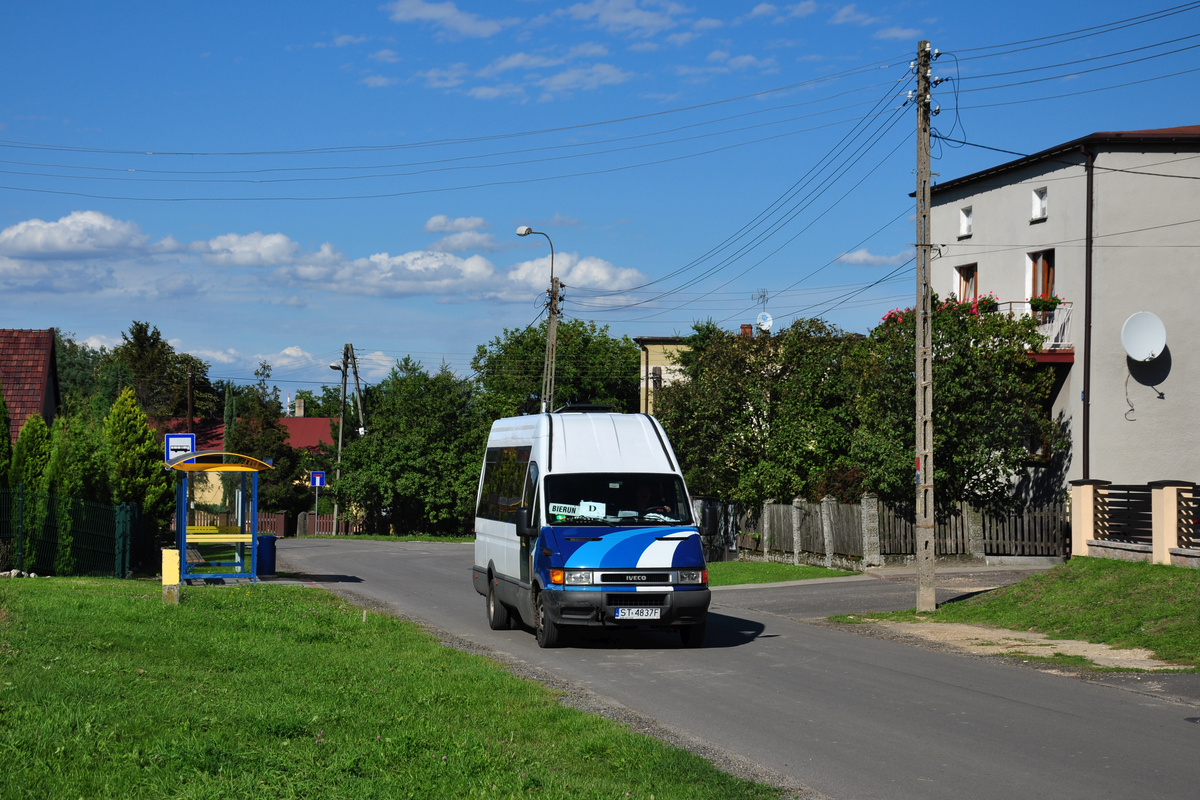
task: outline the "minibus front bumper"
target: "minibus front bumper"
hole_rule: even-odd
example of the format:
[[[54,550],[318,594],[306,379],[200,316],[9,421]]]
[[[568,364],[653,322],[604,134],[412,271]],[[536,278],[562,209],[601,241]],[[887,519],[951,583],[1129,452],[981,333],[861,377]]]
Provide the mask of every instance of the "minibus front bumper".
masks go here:
[[[551,620],[560,625],[597,626],[635,626],[668,627],[701,624],[705,621],[711,598],[710,589],[701,587],[668,591],[615,591],[610,588],[549,588],[543,590],[546,612]]]

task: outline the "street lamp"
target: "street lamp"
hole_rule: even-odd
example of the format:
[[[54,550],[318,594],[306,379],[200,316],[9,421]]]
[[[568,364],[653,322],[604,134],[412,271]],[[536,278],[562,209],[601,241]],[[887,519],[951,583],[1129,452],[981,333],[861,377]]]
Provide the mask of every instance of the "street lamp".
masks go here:
[[[541,399],[541,409],[543,413],[553,408],[556,338],[560,287],[558,279],[554,275],[554,250],[552,241],[546,233],[532,230],[529,226],[521,226],[516,229],[516,235],[524,237],[534,233],[546,237],[550,246],[551,256],[550,263],[551,283],[549,291],[549,317]]]

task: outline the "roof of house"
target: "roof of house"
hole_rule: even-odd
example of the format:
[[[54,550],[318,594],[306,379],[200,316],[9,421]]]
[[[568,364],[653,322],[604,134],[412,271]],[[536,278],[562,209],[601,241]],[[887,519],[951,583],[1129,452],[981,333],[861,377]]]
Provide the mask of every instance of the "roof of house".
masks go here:
[[[53,329],[37,330],[3,329],[0,333],[0,384],[10,420],[10,441],[15,442],[24,423],[34,413],[52,415],[60,400]]]
[[[288,442],[289,446],[314,452],[323,444],[334,444],[336,440],[331,434],[331,424],[337,418],[315,417],[281,417],[280,422],[288,432]],[[196,418],[193,423],[197,450],[222,450],[224,446],[224,434],[225,426],[222,420]],[[163,433],[187,433],[187,418],[168,419],[163,426]]]
[[[331,423],[337,418],[315,417],[284,417],[280,421],[288,429],[290,447],[315,451],[322,444],[335,444],[335,440],[331,432]]]
[[[1149,146],[1159,149],[1166,145],[1177,145],[1181,151],[1200,151],[1200,124],[1161,129],[1115,132],[1096,132],[1072,141],[1057,145],[1045,150],[974,173],[933,185],[930,191],[936,193],[1015,170],[1031,164],[1060,157],[1068,153],[1078,153],[1084,150],[1092,151],[1122,149],[1134,146]]]

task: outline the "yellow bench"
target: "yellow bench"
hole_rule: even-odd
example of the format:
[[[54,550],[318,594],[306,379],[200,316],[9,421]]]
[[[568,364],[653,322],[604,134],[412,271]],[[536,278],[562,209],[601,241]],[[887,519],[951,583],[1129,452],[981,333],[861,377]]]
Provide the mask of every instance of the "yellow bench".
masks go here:
[[[239,526],[189,526],[187,529],[186,540],[190,544],[250,543],[252,539],[251,533],[244,533]]]

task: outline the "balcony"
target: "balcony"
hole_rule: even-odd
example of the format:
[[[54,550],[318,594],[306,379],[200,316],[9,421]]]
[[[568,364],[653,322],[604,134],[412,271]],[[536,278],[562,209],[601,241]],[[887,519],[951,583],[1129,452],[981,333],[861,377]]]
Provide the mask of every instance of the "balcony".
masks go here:
[[[1074,363],[1074,345],[1071,328],[1073,304],[1065,301],[1052,311],[1032,311],[1027,300],[1017,302],[1002,302],[998,304],[998,311],[1012,315],[1032,316],[1037,320],[1039,333],[1046,337],[1040,352],[1033,353],[1035,359],[1042,363]]]

